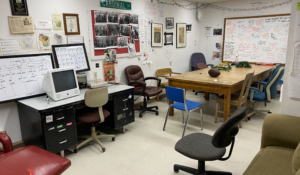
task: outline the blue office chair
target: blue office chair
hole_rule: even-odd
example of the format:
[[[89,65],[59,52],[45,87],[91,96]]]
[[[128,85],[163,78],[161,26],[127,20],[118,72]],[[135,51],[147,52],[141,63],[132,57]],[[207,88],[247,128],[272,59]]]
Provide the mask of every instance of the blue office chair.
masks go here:
[[[256,82],[256,83],[264,85],[264,90],[262,93],[258,88],[252,87],[250,87],[250,91],[252,91],[248,94],[248,98],[253,105],[253,111],[247,115],[249,117],[256,114],[257,110],[256,110],[258,101],[259,102],[270,102],[276,97],[277,93],[277,86],[281,80],[284,74],[284,69],[283,67],[279,67],[274,73],[272,77],[267,81],[269,82],[259,82],[261,81]],[[270,111],[268,110],[259,110],[260,112],[266,112],[270,113]]]
[[[182,111],[183,119],[183,124],[184,122],[184,111],[187,111],[188,113],[184,129],[182,137],[184,137],[185,133],[185,132],[189,118],[190,112],[195,109],[201,106],[202,104],[202,103],[186,100],[185,90],[184,89],[167,86],[165,86],[167,95],[167,99],[169,106],[165,121],[163,129],[164,132],[165,130],[165,129],[169,113],[171,107],[175,107],[174,108]],[[203,117],[202,110],[200,107],[200,113],[202,118],[201,121],[201,130],[204,130],[202,129]],[[175,102],[172,104],[169,103],[169,99]]]

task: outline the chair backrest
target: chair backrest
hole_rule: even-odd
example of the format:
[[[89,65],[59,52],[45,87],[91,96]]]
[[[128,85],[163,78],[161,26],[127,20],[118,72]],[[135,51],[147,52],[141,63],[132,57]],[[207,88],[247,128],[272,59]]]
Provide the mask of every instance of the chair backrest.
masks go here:
[[[194,68],[196,68],[198,63],[202,63],[206,65],[206,60],[204,55],[202,54],[204,53],[194,53],[193,55],[192,53],[191,60],[192,71],[197,70]]]
[[[100,88],[92,89],[87,91],[85,94],[85,104],[87,107],[94,108],[98,107],[99,108],[100,122],[103,122],[104,120],[104,116],[103,112],[102,107],[103,106],[108,102],[108,88],[106,87],[102,87]]]
[[[128,83],[130,82],[137,81],[141,82],[145,82],[145,80],[144,75],[142,70],[139,66],[135,65],[132,65],[125,68],[125,73]]]
[[[185,93],[184,89],[172,87],[170,86],[165,86],[167,97],[168,104],[170,105],[169,102],[169,100],[171,100],[175,102],[177,102],[184,103],[185,105],[185,109],[187,110],[186,106]]]
[[[157,77],[167,74],[169,74],[170,77],[172,73],[172,69],[170,68],[165,68],[163,69],[159,69],[156,71],[156,75]]]
[[[234,112],[229,119],[220,126],[214,134],[212,139],[212,143],[215,147],[220,148],[228,147],[231,143],[233,138],[238,134],[239,130],[239,124],[242,119],[246,116],[246,109],[245,107],[241,107]]]
[[[279,67],[274,73],[272,77],[269,80],[267,84],[264,89],[266,94],[267,100],[270,101],[276,97],[277,95],[277,86],[282,77],[283,77],[284,73],[284,69],[283,67]]]
[[[274,74],[275,70],[276,72],[276,67],[275,67],[273,68],[272,68],[268,77],[268,80],[270,80]]]
[[[254,75],[254,71],[253,73],[250,73],[246,75],[241,91],[239,98],[238,104],[241,105],[241,104],[243,100],[247,100],[248,95],[250,88],[250,87],[252,83],[252,79]],[[238,107],[240,107],[239,105]]]

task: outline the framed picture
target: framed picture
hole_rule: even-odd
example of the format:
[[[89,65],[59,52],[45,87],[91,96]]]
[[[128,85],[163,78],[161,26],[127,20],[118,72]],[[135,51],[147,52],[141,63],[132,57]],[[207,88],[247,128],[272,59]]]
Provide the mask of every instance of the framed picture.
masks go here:
[[[171,29],[174,28],[174,18],[166,18],[166,27],[167,29]]]
[[[192,24],[187,24],[186,27],[187,32],[191,32],[192,30]]]
[[[173,45],[173,32],[171,33],[164,32],[166,33],[164,33],[165,37],[165,41],[164,45],[166,46],[167,45]]]
[[[65,14],[64,12],[63,16],[64,22],[65,35],[78,35],[80,34],[80,30],[79,19],[78,14]]]
[[[177,48],[181,48],[186,47],[186,23],[177,23],[176,26],[176,46]]]
[[[10,2],[11,7],[12,15],[16,15],[29,16],[27,4],[27,0],[9,0]]]
[[[153,23],[151,23],[151,46],[154,47],[162,47],[163,45],[163,24]]]

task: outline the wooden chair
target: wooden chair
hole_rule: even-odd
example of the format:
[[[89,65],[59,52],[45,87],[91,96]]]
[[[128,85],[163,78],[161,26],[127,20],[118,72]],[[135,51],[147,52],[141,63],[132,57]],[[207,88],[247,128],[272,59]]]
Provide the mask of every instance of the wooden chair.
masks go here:
[[[236,106],[238,110],[243,104],[245,108],[246,106],[247,108],[247,99],[250,87],[252,83],[252,80],[254,73],[255,72],[247,74],[242,87],[241,92],[239,96],[237,95],[231,95],[231,101],[230,105]],[[224,95],[223,95],[219,97],[218,96],[217,100],[215,116],[215,123],[217,123],[218,112],[219,113],[224,113],[223,111],[219,111],[219,105],[220,103],[224,103]],[[245,121],[248,121],[248,119],[246,115],[245,117]],[[240,123],[240,127],[242,127],[242,123]]]
[[[173,75],[171,74],[182,74],[180,73],[173,72],[171,68],[165,68],[163,69],[158,69],[156,73],[157,78],[161,77],[165,78],[171,76]],[[168,82],[165,82],[160,84],[160,88],[165,88],[166,85],[168,85]],[[157,95],[157,101],[159,101],[159,95]]]

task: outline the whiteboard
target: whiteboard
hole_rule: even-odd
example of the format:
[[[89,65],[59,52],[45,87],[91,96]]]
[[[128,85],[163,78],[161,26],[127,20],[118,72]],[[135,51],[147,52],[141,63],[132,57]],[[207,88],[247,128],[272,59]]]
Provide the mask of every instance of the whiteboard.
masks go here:
[[[224,27],[225,29],[224,34],[223,61],[235,61],[237,55],[239,61],[257,62],[276,63],[285,63],[286,59],[287,46],[289,33],[290,15],[280,15],[278,16],[264,16],[260,17],[240,18],[226,18],[224,22]]]
[[[74,67],[77,73],[78,72],[88,71],[91,69],[90,68],[85,47],[86,46],[82,43],[83,44],[78,44],[58,45],[52,45],[52,48],[57,68]]]
[[[2,103],[40,95],[45,93],[42,88],[42,82],[45,75],[49,69],[53,69],[54,67],[51,52],[46,54],[25,55],[11,56],[4,56],[0,57],[0,103]]]

